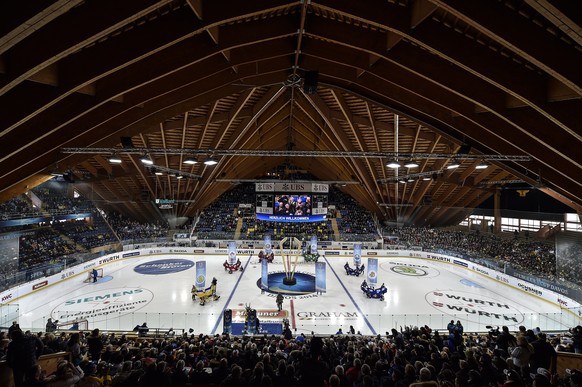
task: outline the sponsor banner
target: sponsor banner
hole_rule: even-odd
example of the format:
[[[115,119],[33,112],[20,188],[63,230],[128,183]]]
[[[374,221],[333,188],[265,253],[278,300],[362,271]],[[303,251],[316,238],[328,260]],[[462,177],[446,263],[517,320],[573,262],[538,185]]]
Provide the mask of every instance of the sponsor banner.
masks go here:
[[[315,263],[316,286],[316,292],[321,293],[325,293],[326,291],[326,263],[322,261],[319,261]]]
[[[317,240],[317,236],[312,236],[311,239],[311,254],[316,255],[317,253],[317,246],[318,242]]]
[[[10,302],[13,298],[13,293],[11,292],[7,292],[9,293],[2,294],[0,297],[0,303],[5,303]]]
[[[248,203],[240,203],[238,207],[241,208],[250,208],[248,209],[252,208],[252,204]]]
[[[378,275],[378,259],[376,258],[369,258],[368,261],[368,265],[367,278],[368,284],[372,285],[376,285],[378,281],[377,277]]]
[[[298,320],[332,320],[341,319],[342,321],[347,320],[357,320],[360,318],[357,312],[335,312],[317,311],[319,312],[311,311],[303,311],[296,314]]]
[[[317,193],[328,193],[329,191],[329,186],[328,184],[316,183],[312,183],[311,185],[312,187],[312,191],[310,192]]]
[[[98,265],[101,265],[110,262],[116,261],[121,259],[121,256],[118,254],[112,254],[114,255],[107,256],[98,260]]]
[[[361,244],[354,244],[353,255],[353,264],[359,267],[361,264],[361,251],[362,247]]]
[[[320,183],[308,183],[286,182],[275,182],[273,183],[269,182],[267,183],[255,183],[255,192],[294,192],[303,193],[305,192],[322,193],[324,194],[329,192],[329,185]]]
[[[468,267],[468,263],[463,261],[458,260],[454,259],[456,260],[453,260],[453,264],[465,267]]]
[[[206,261],[197,261],[196,264],[196,281],[195,283],[196,289],[204,289],[205,287],[206,275]]]
[[[326,251],[326,253],[324,254],[329,255],[340,255],[340,252],[338,251]]]
[[[47,285],[48,285],[48,281],[45,280],[45,281],[40,282],[35,284],[32,286],[32,290],[36,290],[41,288]]]
[[[236,263],[237,259],[236,241],[229,241],[228,244],[228,259],[227,257],[228,263],[232,265]]]
[[[255,183],[255,191],[258,192],[274,192],[275,190],[275,188],[274,183],[269,183],[271,182],[267,183]]]
[[[262,259],[261,264],[261,289],[264,290],[268,289],[268,260],[266,259]]]
[[[492,325],[518,325],[524,321],[524,316],[519,310],[519,306],[499,301],[480,294],[463,291],[450,291],[436,290],[426,294],[425,298],[429,305],[445,314],[458,317],[461,313],[466,320],[473,322],[481,322],[486,318],[492,321]]]
[[[183,259],[162,259],[141,264],[135,267],[134,271],[139,274],[150,275],[161,275],[175,273],[190,269],[195,264],[192,261]]]
[[[368,251],[367,250],[366,255],[371,256],[376,256],[379,254],[376,252],[372,252]]]
[[[173,248],[175,249],[170,249],[169,252],[172,253],[188,253],[188,250],[183,248],[179,249],[177,249]]]
[[[122,258],[137,256],[141,255],[139,251],[133,251],[131,252],[123,253],[122,256]]]
[[[51,317],[56,320],[77,320],[88,319],[94,322],[104,321],[112,317],[118,317],[133,313],[139,310],[149,304],[153,298],[153,293],[147,289],[139,288],[127,288],[108,289],[89,293],[71,298],[67,298],[53,309],[51,313]]]

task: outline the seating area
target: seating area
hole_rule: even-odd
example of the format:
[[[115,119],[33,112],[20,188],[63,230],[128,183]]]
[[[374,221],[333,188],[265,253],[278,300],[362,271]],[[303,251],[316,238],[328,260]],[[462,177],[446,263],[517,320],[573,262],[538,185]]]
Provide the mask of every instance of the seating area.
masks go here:
[[[288,329],[284,335],[241,336],[215,335],[193,332],[180,335],[170,332],[155,336],[100,331],[94,328],[93,332],[31,332],[43,342],[38,363],[47,376],[45,380],[60,380],[64,361],[79,365],[79,387],[89,382],[94,386],[241,386],[341,386],[351,387],[418,386],[466,387],[489,386],[556,386],[569,381],[573,374],[565,369],[582,369],[582,355],[574,354],[582,351],[582,326],[575,327],[573,332],[545,333],[533,328],[522,327],[514,333],[505,328],[479,334],[464,331],[461,323],[452,321],[445,331],[437,331],[428,326],[415,327],[411,326],[395,327],[390,332],[372,337],[360,335],[350,327],[339,327],[337,334],[328,336],[294,334]],[[1,332],[0,339],[2,343],[0,367],[0,379],[5,387],[12,387],[10,351],[14,351],[6,332]],[[520,361],[517,348],[525,348],[533,354]]]

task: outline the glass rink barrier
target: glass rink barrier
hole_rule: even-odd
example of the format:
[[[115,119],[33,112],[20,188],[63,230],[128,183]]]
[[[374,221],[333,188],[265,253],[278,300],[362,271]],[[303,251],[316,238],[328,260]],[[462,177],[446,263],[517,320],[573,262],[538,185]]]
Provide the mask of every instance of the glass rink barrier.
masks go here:
[[[516,331],[522,325],[529,329],[537,329],[546,332],[554,332],[565,331],[582,323],[581,317],[571,312],[557,313],[487,315],[476,313],[438,314],[361,314],[355,313],[339,312],[311,312],[307,314],[299,311],[296,315],[282,318],[257,314],[261,327],[264,323],[265,329],[259,329],[259,334],[279,334],[286,323],[294,335],[302,334],[333,335],[341,329],[343,333],[348,333],[351,327],[363,335],[385,335],[394,328],[399,331],[407,327],[420,327],[425,325],[446,335],[448,323],[461,321],[464,333],[489,333],[508,325],[510,331]],[[119,316],[110,315],[92,316],[85,311],[79,311],[78,315],[87,320],[82,327],[89,330],[97,328],[104,331],[138,332],[138,327],[145,323],[150,330],[149,335],[170,330],[192,334],[220,334],[224,332],[224,313],[130,313]],[[58,317],[67,317],[65,321],[61,320],[58,327],[62,330],[77,330],[74,319],[75,311],[68,310],[65,312],[53,311],[51,319],[59,321]],[[234,313],[230,320],[232,327],[230,333],[237,334],[245,323],[245,315]],[[49,316],[34,321],[31,327],[21,327],[35,331],[44,331]],[[273,331],[266,327],[276,327]]]
[[[19,304],[0,304],[0,327],[8,327],[12,325],[12,321],[17,321],[19,314]]]

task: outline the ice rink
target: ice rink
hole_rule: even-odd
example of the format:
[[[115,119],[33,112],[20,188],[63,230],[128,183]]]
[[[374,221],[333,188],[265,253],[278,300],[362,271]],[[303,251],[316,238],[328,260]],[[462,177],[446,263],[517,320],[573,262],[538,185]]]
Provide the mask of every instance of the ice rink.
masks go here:
[[[89,328],[129,330],[145,321],[150,328],[192,330],[196,333],[214,334],[223,332],[223,311],[231,308],[234,322],[243,322],[245,305],[255,309],[262,323],[280,323],[287,317],[294,332],[333,334],[341,328],[346,333],[351,326],[365,335],[384,334],[392,328],[407,325],[428,325],[436,329],[444,329],[450,320],[460,320],[467,331],[485,331],[487,325],[517,327],[522,324],[529,328],[539,327],[548,330],[565,328],[559,306],[464,268],[445,263],[405,257],[378,258],[378,286],[383,282],[388,289],[384,300],[368,298],[360,288],[367,272],[357,277],[347,275],[344,267],[347,259],[336,257],[319,257],[326,265],[326,292],[318,294],[308,284],[286,293],[282,312],[277,311],[274,291],[260,292],[261,267],[256,256],[239,256],[244,270],[230,273],[223,268],[224,257],[199,255],[173,254],[142,256],[102,266],[105,275],[95,283],[84,283],[85,275],[78,275],[19,299],[20,327],[43,329],[48,318],[62,322],[83,319],[89,320]],[[214,276],[217,280],[218,300],[209,299],[204,306],[190,297],[196,274],[196,264],[200,261],[206,261],[206,287]],[[269,288],[277,289],[277,276],[284,271],[281,257],[277,257],[269,266]],[[315,275],[315,263],[305,263],[300,257],[295,273],[307,281]],[[367,258],[361,262],[367,265]]]

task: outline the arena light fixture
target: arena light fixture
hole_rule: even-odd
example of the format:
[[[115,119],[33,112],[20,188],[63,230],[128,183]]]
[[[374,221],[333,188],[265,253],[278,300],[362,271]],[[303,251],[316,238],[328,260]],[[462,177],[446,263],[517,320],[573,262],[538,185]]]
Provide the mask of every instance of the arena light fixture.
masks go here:
[[[448,165],[447,168],[448,169],[455,169],[459,167],[460,167],[461,164],[458,161],[454,160],[453,161],[453,162]]]
[[[112,154],[108,159],[109,162],[113,164],[118,164],[122,163],[122,159],[116,154]]]
[[[148,165],[153,165],[154,163],[149,156],[145,155],[141,157],[140,156],[140,160],[143,164]]]
[[[489,165],[487,163],[483,162],[482,162],[476,166],[475,169],[484,169],[488,168]]]
[[[218,160],[217,162],[214,158],[210,157],[204,161],[204,164],[208,166],[213,166],[217,164],[218,164]]]
[[[405,164],[403,165],[407,168],[415,168],[419,167],[419,164],[416,162],[412,160],[409,161]]]
[[[394,169],[400,168],[401,167],[400,163],[396,160],[391,160],[385,165],[388,167]]]
[[[189,157],[187,158],[183,161],[183,164],[192,165],[196,164],[199,162],[196,159]]]

